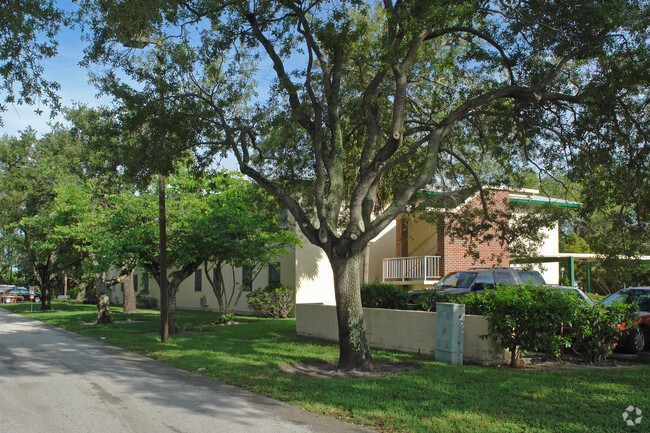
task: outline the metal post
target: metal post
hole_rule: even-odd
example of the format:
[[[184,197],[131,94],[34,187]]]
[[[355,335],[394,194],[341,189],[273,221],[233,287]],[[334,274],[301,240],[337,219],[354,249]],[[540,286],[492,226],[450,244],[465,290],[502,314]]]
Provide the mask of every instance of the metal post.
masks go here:
[[[591,271],[591,262],[586,262],[586,273],[587,285],[586,289],[587,293],[590,293],[592,290]]]
[[[161,311],[160,315],[161,323],[160,336],[161,334],[161,342],[167,342],[169,337],[168,303],[167,282],[167,253],[166,242],[167,238],[166,233],[165,189],[165,177],[162,173],[158,175],[159,183],[159,221],[160,243],[160,285]]]

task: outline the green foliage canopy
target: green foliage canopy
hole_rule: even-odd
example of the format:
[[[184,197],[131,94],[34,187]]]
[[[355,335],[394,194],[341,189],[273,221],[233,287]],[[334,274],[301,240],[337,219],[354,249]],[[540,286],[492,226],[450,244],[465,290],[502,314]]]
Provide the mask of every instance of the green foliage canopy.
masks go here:
[[[207,158],[228,150],[234,154],[242,172],[257,182],[290,211],[308,240],[324,249],[333,264],[344,367],[357,366],[369,359],[363,328],[358,279],[358,258],[369,242],[406,209],[416,193],[428,186],[449,190],[485,181],[499,183],[520,168],[536,167],[551,172],[566,171],[580,152],[594,149],[574,139],[580,126],[593,120],[596,112],[586,107],[607,107],[619,111],[611,96],[625,92],[631,100],[643,100],[649,67],[647,0],[521,2],[504,0],[459,2],[414,0],[374,3],[351,1],[210,1],[158,2],[154,8],[148,0],[112,1],[84,0],[88,25],[93,31],[93,42],[87,52],[87,60],[119,66],[141,86],[131,86],[110,74],[97,81],[102,89],[125,100],[168,101],[183,109],[184,121],[174,125],[174,134]],[[145,35],[157,38],[156,67],[135,61],[122,44]],[[161,147],[173,152],[173,140]]]
[[[64,13],[51,0],[22,0],[3,2],[0,8],[0,98],[0,113],[5,111],[8,104],[32,104],[41,100],[47,104],[58,107],[58,96],[56,95],[59,85],[46,79],[41,63],[43,59],[54,57],[57,53],[57,42],[55,37],[64,19]]]

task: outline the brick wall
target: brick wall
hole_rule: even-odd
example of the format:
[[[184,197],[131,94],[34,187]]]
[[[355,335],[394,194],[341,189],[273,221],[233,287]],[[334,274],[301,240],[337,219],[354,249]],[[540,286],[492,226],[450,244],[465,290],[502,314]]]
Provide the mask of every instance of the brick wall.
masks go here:
[[[509,254],[507,244],[502,245],[498,239],[485,240],[480,236],[472,239],[468,236],[461,238],[451,238],[450,233],[453,224],[459,224],[453,217],[446,216],[441,218],[441,222],[439,226],[438,253],[441,257],[441,275],[466,269],[470,267],[509,267]],[[507,211],[509,207],[508,202],[509,195],[507,191],[489,191],[489,205],[501,211]],[[466,204],[466,209],[476,209],[482,206],[479,195]],[[468,254],[468,244],[473,241],[476,245],[477,257]],[[493,227],[487,231],[488,235],[494,235],[497,231]],[[463,212],[462,208],[459,212]]]
[[[408,257],[408,240],[409,236],[408,227],[408,219],[406,218],[398,217],[396,223],[396,253],[395,257]]]

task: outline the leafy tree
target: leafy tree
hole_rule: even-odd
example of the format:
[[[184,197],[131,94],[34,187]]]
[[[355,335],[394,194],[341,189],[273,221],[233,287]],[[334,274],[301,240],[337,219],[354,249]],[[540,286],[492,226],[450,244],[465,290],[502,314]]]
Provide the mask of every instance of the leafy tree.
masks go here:
[[[281,213],[272,197],[255,185],[234,173],[224,172],[211,177],[206,186],[206,191],[213,191],[202,198],[207,206],[207,212],[199,214],[200,224],[204,224],[202,246],[205,251],[204,269],[219,305],[220,322],[227,322],[243,293],[243,287],[237,284],[233,277],[233,287],[226,288],[223,273],[224,268],[227,264],[233,269],[246,266],[256,276],[264,267],[269,265],[279,256],[288,254],[287,246],[299,242],[295,234],[286,224],[280,221]]]
[[[578,253],[591,253],[590,247],[584,238],[580,237],[577,233],[571,232],[564,238],[560,238],[559,248],[561,252]]]
[[[630,100],[642,100],[648,73],[647,2],[630,0],[565,2],[522,2],[505,0],[458,2],[413,0],[376,3],[346,1],[226,2],[199,0],[160,3],[154,9],[146,0],[105,2],[85,0],[88,23],[94,34],[87,61],[107,62],[120,67],[141,85],[131,88],[112,73],[97,82],[106,91],[129,100],[160,100],[164,94],[192,126],[173,125],[192,139],[184,141],[206,157],[228,149],[235,155],[242,173],[256,181],[290,211],[308,240],[326,251],[334,274],[340,347],[339,369],[372,369],[359,292],[359,262],[367,243],[407,208],[417,191],[432,185],[446,189],[482,180],[480,166],[491,165],[486,181],[497,184],[521,167],[542,167],[550,173],[567,169],[578,149],[571,135],[595,116],[587,107],[608,107],[617,112],[622,108],[611,97],[626,91]],[[118,43],[144,35],[158,37],[157,70],[132,60]],[[269,83],[265,74],[272,69],[276,80]],[[162,116],[150,111],[152,121]]]
[[[24,260],[24,248],[19,235],[9,229],[8,231],[0,230],[0,277],[5,284],[15,284],[16,276],[14,271]]]
[[[64,18],[63,12],[55,6],[55,2],[47,0],[22,0],[20,1],[4,2],[0,11],[0,94],[3,98],[0,102],[0,113],[5,111],[8,104],[33,104],[40,100],[54,106],[58,106],[58,99],[56,92],[59,88],[58,84],[45,79],[43,73],[42,60],[53,57],[57,54],[57,42],[55,37]]]
[[[613,226],[607,221],[594,215],[586,222],[581,218],[574,218],[572,231],[560,238],[560,252],[571,253],[586,253],[595,254],[598,258],[594,261],[588,262],[576,261],[575,266],[575,278],[583,288],[587,286],[587,266],[590,266],[590,276],[592,283],[592,288],[597,292],[604,295],[612,293],[625,287],[650,285],[650,266],[637,259],[634,255],[625,257],[623,242],[621,242],[621,251],[614,248],[616,236],[611,230]],[[602,248],[602,244],[596,240],[592,250],[592,244],[588,240],[592,241],[596,238],[605,238],[611,236],[611,247]],[[563,284],[569,284],[569,277],[565,274]],[[618,234],[622,234],[625,230],[620,230]]]
[[[98,312],[97,323],[107,324],[112,322],[108,289],[119,282],[127,280],[134,266],[133,264],[117,262],[111,263],[102,260],[101,249],[102,236],[107,234],[102,217],[107,210],[108,203],[104,198],[106,191],[98,180],[85,178],[73,183],[63,183],[57,187],[52,209],[52,214],[73,214],[78,217],[68,224],[53,228],[59,235],[71,242],[84,259],[76,268],[79,280],[89,280],[89,275],[93,275],[92,282],[96,293]],[[112,266],[120,270],[119,275],[107,280],[107,273]],[[125,283],[125,292],[129,289]],[[136,295],[132,294],[133,303]],[[129,297],[125,293],[125,299]]]
[[[611,258],[618,255],[635,256],[650,254],[650,156],[650,116],[647,63],[629,64],[631,71],[621,70],[620,66],[613,67],[620,80],[629,81],[628,74],[645,76],[643,83],[628,83],[633,87],[622,91],[609,88],[606,82],[599,86],[610,99],[611,103],[603,106],[588,106],[573,133],[573,139],[585,144],[575,153],[571,175],[582,187],[582,231],[592,249]],[[645,68],[637,73],[636,68]],[[609,62],[616,62],[616,57]]]
[[[74,240],[66,235],[66,227],[73,225],[80,215],[69,209],[59,212],[54,212],[54,203],[58,189],[62,184],[78,182],[83,168],[83,160],[78,142],[58,125],[53,131],[41,139],[37,139],[33,131],[26,131],[19,137],[3,137],[0,144],[0,183],[2,187],[0,221],[4,233],[14,233],[20,236],[25,252],[26,262],[41,288],[43,310],[51,309],[52,286],[58,275],[65,270],[74,269],[81,261],[82,257],[74,246]]]
[[[181,283],[203,265],[214,260],[217,264],[217,275],[221,276],[222,266],[228,264],[233,266],[252,265],[259,267],[286,250],[285,245],[295,238],[292,234],[280,230],[277,221],[277,210],[275,206],[270,206],[269,199],[250,183],[232,174],[220,173],[213,176],[204,175],[194,176],[185,169],[181,169],[176,174],[169,177],[169,184],[166,189],[168,209],[168,257],[170,268],[175,270],[170,273],[168,282],[169,298],[169,333],[176,333],[179,329],[176,317],[176,294]],[[135,193],[129,190],[106,196],[108,204],[93,229],[90,241],[96,261],[102,264],[143,268],[159,282],[158,192],[153,186]],[[222,285],[215,288],[215,294],[225,299],[220,299],[221,317],[225,316],[234,305],[225,300],[226,293]]]

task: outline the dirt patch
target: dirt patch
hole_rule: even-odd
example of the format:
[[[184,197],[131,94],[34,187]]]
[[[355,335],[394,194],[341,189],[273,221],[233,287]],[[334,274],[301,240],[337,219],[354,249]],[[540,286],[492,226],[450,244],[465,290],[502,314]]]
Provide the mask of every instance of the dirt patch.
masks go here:
[[[578,357],[570,357],[560,360],[545,355],[531,354],[523,357],[520,364],[512,370],[549,371],[557,371],[588,368],[607,369],[645,365],[650,365],[650,352],[644,352],[635,355],[620,353],[614,353],[610,358],[595,365],[590,364]],[[282,366],[283,371],[290,374],[323,379],[352,378],[373,378],[382,377],[391,374],[414,371],[420,368],[419,364],[412,362],[395,363],[391,362],[374,361],[375,371],[366,372],[362,371],[338,371],[334,362],[316,361],[318,362],[300,363]],[[496,368],[512,368],[507,365],[501,365]]]
[[[336,364],[319,360],[318,362],[300,363],[282,366],[283,371],[295,375],[324,379],[349,378],[373,378],[382,377],[391,374],[413,371],[420,368],[419,364],[412,362],[402,362],[398,363],[381,361],[374,361],[374,371],[358,371],[354,370],[348,371],[343,371],[337,370]]]
[[[607,369],[622,367],[629,367],[650,364],[650,352],[643,352],[638,354],[614,353],[607,359],[597,364],[591,364],[579,357],[570,356],[560,360],[544,355],[532,354],[522,357],[521,362],[513,369],[528,370],[541,370],[550,371],[580,369],[590,368]],[[502,364],[501,368],[511,368]]]
[[[114,320],[110,323],[113,324],[119,324],[136,323],[140,323],[147,322],[144,320]],[[94,322],[82,322],[83,325],[95,325],[98,323]]]

